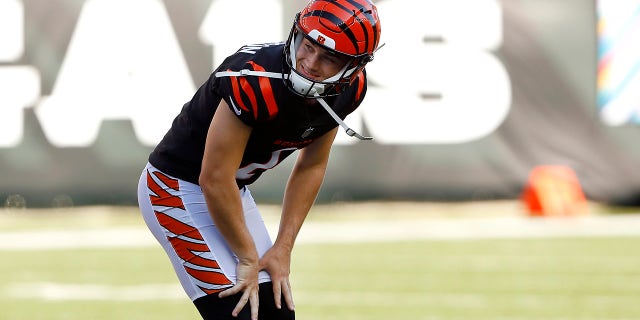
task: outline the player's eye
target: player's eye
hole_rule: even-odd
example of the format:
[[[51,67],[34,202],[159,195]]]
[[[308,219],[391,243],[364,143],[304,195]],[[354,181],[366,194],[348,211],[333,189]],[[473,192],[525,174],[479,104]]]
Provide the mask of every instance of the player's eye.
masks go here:
[[[324,59],[325,61],[329,63],[334,65],[338,64],[338,59],[334,57],[330,56],[326,56],[325,54]]]
[[[313,52],[314,51],[314,47],[310,44],[309,43],[305,43],[304,45],[305,49],[309,52]]]

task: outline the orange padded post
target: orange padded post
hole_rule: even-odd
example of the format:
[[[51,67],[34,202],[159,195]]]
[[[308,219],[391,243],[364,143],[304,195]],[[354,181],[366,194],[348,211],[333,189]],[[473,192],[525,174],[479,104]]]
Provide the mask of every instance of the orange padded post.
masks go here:
[[[549,165],[535,167],[530,173],[529,179],[522,194],[522,200],[527,208],[529,216],[572,216],[583,215],[587,213],[587,201],[575,172],[570,168],[565,166]]]

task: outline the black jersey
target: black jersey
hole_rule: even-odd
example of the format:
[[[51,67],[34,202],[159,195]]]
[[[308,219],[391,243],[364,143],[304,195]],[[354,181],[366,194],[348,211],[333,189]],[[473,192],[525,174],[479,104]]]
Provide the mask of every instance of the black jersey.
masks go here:
[[[216,72],[247,70],[280,73],[289,71],[282,59],[283,43],[244,46],[223,62],[197,91],[191,100],[184,105],[180,113],[174,120],[170,129],[150,155],[149,162],[159,169],[175,177],[197,184],[204,152],[205,141],[210,123],[221,99],[225,101],[241,121],[253,128],[235,179],[239,186],[251,184],[265,171],[274,167],[295,151],[306,146],[338,125],[315,99],[305,99],[290,91],[282,78],[272,78],[254,75],[234,76],[216,76]],[[343,119],[360,105],[366,93],[366,75],[362,73],[357,79],[339,95],[325,99],[339,117]]]

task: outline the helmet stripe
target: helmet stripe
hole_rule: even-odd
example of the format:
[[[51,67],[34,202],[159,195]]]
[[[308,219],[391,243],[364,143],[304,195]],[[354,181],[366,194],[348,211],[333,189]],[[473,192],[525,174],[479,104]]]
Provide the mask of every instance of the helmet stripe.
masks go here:
[[[365,43],[369,46],[364,49],[366,53],[373,53],[379,40],[378,38],[379,28],[376,17],[375,18],[370,10],[364,10],[369,6],[373,7],[375,6],[367,0],[362,1],[358,0],[346,0],[347,3],[351,4],[353,8],[346,7],[341,1],[329,0],[317,0],[317,2],[325,2],[328,4],[322,8],[330,10],[337,8],[351,15],[354,15],[360,13],[368,20],[371,30],[368,30],[366,23],[360,19],[356,19],[359,23],[365,38]],[[352,27],[344,25],[343,20],[335,16],[336,20],[332,20],[336,25],[340,26],[343,32]],[[353,31],[349,30],[350,34],[350,38],[353,43],[357,43]],[[365,52],[359,52],[358,48],[356,48],[356,52],[363,53]],[[315,16],[319,16],[321,14],[315,14]],[[322,12],[322,10],[314,10],[318,11]],[[369,41],[371,37],[373,41]]]
[[[310,17],[310,16],[323,18],[329,20],[340,28],[350,40],[350,43],[354,45],[354,48],[357,53],[359,51],[356,45],[357,44],[357,40],[355,36],[351,30],[345,25],[341,19],[332,13],[327,11],[313,10],[304,17]]]
[[[350,3],[355,7],[359,8],[360,12],[366,17],[372,29],[370,31],[373,37],[373,41],[369,41],[369,32],[368,32],[365,24],[360,20],[360,24],[365,34],[366,39],[366,43],[369,44],[370,48],[366,48],[367,52],[372,53],[375,49],[379,40],[378,37],[378,28],[379,28],[376,17],[375,18],[370,10],[363,10],[369,6],[374,8],[374,5],[367,0],[362,1],[356,0],[345,0]]]
[[[330,1],[329,3],[343,10],[349,14],[355,16],[358,12],[359,11],[363,9],[362,5],[352,0],[347,0],[350,4],[354,6],[354,8],[358,9],[358,11],[350,9],[338,2],[334,2]],[[361,28],[363,32],[365,39],[365,44],[370,42],[369,41],[369,35],[367,31],[366,27],[360,19],[355,19],[355,21],[358,21]],[[353,31],[351,31],[351,26],[347,26],[343,24],[344,27],[349,28],[350,31],[353,35]],[[364,48],[365,52],[369,49],[368,48]],[[355,51],[359,51],[357,47]],[[352,42],[357,43],[357,40]]]

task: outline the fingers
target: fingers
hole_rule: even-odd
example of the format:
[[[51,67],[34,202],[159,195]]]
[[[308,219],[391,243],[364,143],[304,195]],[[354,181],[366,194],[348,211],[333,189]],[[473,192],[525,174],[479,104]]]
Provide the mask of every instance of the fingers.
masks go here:
[[[250,294],[250,292],[246,291],[245,291],[241,297],[239,301],[235,307],[232,312],[233,317],[237,317],[240,312],[244,307],[249,300]]]
[[[258,320],[259,300],[258,290],[254,290],[250,297],[251,317],[252,320]]]
[[[282,309],[282,300],[281,302],[283,296],[288,309],[294,311],[295,307],[293,301],[292,292],[288,278],[286,278],[280,281],[275,281],[273,284],[273,291],[275,304],[278,309]]]
[[[258,292],[257,290],[245,290],[238,303],[232,312],[232,317],[237,317],[244,307],[249,302],[251,314],[251,320],[258,320],[259,301]]]
[[[229,297],[242,292],[242,295],[239,300],[232,312],[232,317],[237,317],[242,310],[246,306],[247,302],[249,302],[252,320],[257,320],[258,318],[259,303],[258,286],[250,288],[245,285],[238,284],[233,287],[221,292],[218,296],[221,298]]]
[[[285,281],[286,281],[286,283],[283,287],[283,293],[285,301],[289,310],[293,311],[295,310],[295,306],[293,301],[292,294],[291,286],[290,285],[288,277]]]
[[[273,290],[275,305],[277,309],[281,309],[281,286],[280,282],[276,281],[274,281],[273,284]]]
[[[218,294],[220,298],[228,297],[242,293],[238,302],[232,312],[232,316],[237,317],[246,305],[248,302],[250,306],[251,319],[257,320],[259,303],[259,298],[258,293],[259,289],[258,280],[258,261],[241,260],[236,267],[237,282],[234,286]]]
[[[225,298],[236,294],[240,292],[242,288],[240,286],[236,285],[219,293],[219,298]]]

